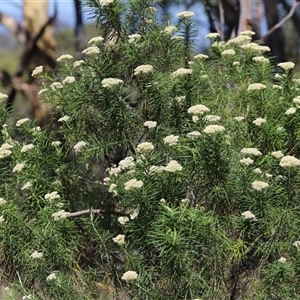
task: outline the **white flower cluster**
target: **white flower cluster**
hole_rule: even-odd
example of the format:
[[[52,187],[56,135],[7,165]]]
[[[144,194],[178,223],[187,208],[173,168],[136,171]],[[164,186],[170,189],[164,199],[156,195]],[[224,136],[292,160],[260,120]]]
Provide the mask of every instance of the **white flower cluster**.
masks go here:
[[[124,245],[125,243],[125,235],[120,234],[115,237],[111,239],[113,240],[113,241],[120,246]]]
[[[137,76],[141,74],[146,74],[150,72],[152,72],[153,68],[153,66],[151,65],[141,65],[137,67],[134,70],[134,75]]]
[[[61,145],[63,143],[60,141],[53,141],[51,144],[52,146],[57,147]]]
[[[229,40],[226,44],[226,46],[241,46],[247,44],[249,44],[251,42],[252,38],[250,36],[244,35],[240,35],[234,38]]]
[[[115,194],[113,195],[118,195],[118,193],[116,189],[117,185],[114,183],[110,184],[109,187],[108,192],[111,193]]]
[[[216,32],[212,33],[210,33],[205,36],[205,38],[212,40],[214,40],[219,37],[220,37],[220,34]]]
[[[43,89],[41,89],[38,93],[38,95],[41,95],[47,91],[49,90],[46,88]]]
[[[225,127],[220,125],[209,125],[205,127],[203,131],[204,133],[209,134],[213,134],[218,132],[222,132],[225,131]]]
[[[278,259],[279,264],[280,263],[284,263],[282,264],[286,263],[287,259],[284,257],[282,257]]]
[[[127,216],[123,217],[125,216],[122,216],[117,219],[120,224],[123,225],[125,225],[128,221],[129,223],[129,218]]]
[[[290,115],[295,114],[296,110],[296,108],[294,107],[292,107],[288,109],[284,114],[286,115]]]
[[[76,81],[75,77],[71,76],[67,76],[63,81],[62,83],[65,84],[70,84],[75,82]]]
[[[8,97],[7,95],[0,92],[0,101],[6,100]]]
[[[165,33],[169,35],[170,35],[178,31],[178,28],[175,26],[168,26],[162,31]]]
[[[241,154],[246,155],[260,156],[263,154],[256,148],[243,148],[240,152]]]
[[[20,163],[16,165],[15,164],[15,168],[14,166],[12,173],[13,171],[13,173],[22,171],[25,166],[25,163]]]
[[[52,91],[57,91],[55,90],[60,89],[64,86],[59,82],[53,82],[50,86],[50,89],[51,87]]]
[[[238,117],[234,117],[234,121],[235,120],[239,122],[243,121],[245,118],[246,117],[240,116],[236,116]]]
[[[139,34],[131,34],[133,35],[129,35],[128,38],[128,42],[130,43],[134,43],[138,42],[141,38],[142,36]]]
[[[251,37],[251,36],[255,35],[255,32],[250,30],[244,30],[246,31],[242,31],[241,30],[240,35],[246,35]]]
[[[255,181],[251,183],[252,187],[252,188],[258,191],[264,190],[265,188],[269,187],[269,184],[265,182],[261,181]]]
[[[78,142],[77,144],[75,144],[73,148],[76,154],[81,153],[83,149],[87,144],[86,142],[82,141]]]
[[[96,36],[98,37],[94,37],[89,40],[88,44],[90,44],[94,45],[102,43],[104,40],[104,38],[100,36]]]
[[[137,272],[133,271],[128,271],[124,273],[121,279],[127,282],[130,281],[136,280],[138,277],[138,276]]]
[[[237,53],[232,49],[228,49],[221,52],[221,54],[222,56],[227,57],[231,57],[235,55]]]
[[[58,119],[58,122],[67,122],[70,118],[70,117],[66,115]]]
[[[7,157],[11,154],[12,154],[12,151],[8,149],[14,148],[12,147],[14,146],[8,143],[5,143],[1,145],[0,150],[0,159]]]
[[[78,60],[79,61],[75,61],[73,64],[74,69],[75,68],[79,67],[85,63],[85,61],[83,60]]]
[[[59,62],[71,60],[73,59],[73,56],[69,54],[63,54],[65,55],[60,55],[62,56],[58,57],[56,61]]]
[[[284,70],[286,72],[287,72],[295,67],[295,64],[292,62],[283,62],[276,65],[278,66]]]
[[[119,167],[123,170],[129,169],[133,169],[135,167],[134,158],[130,156],[128,157],[127,157],[120,161],[118,165],[119,165]]]
[[[155,121],[146,121],[145,123],[144,121],[144,126],[148,128],[148,129],[155,128],[157,126],[157,122]]]
[[[209,58],[209,56],[204,54],[196,54],[198,55],[194,56],[194,59],[197,60],[204,60]]]
[[[201,115],[205,113],[210,111],[210,109],[206,107],[207,106],[201,104],[197,104],[197,105],[192,106],[188,109],[188,113],[194,115]]]
[[[36,67],[33,71],[31,75],[32,77],[36,77],[43,72],[43,66],[40,66]]]
[[[113,88],[115,86],[123,83],[123,80],[114,78],[105,78],[107,79],[103,79],[101,83],[104,88]]]
[[[268,59],[263,56],[255,56],[257,57],[253,57],[252,60],[259,63],[266,64],[270,63],[269,59]]]
[[[192,69],[182,68],[180,68],[178,69],[171,74],[172,77],[175,77],[188,75],[192,74],[193,70],[192,72]]]
[[[258,45],[257,43],[248,43],[250,44],[243,45],[242,44],[241,49],[248,51],[257,52],[262,53],[269,52],[272,50],[267,46]]]
[[[145,154],[150,152],[154,149],[154,145],[150,142],[144,142],[137,145],[137,152],[141,154]]]
[[[183,19],[188,19],[192,18],[195,14],[194,12],[188,11],[183,11],[177,14],[177,16],[178,18]]]
[[[2,198],[1,198],[0,199],[0,206],[6,203],[8,202],[4,199]]]
[[[33,182],[29,181],[25,183],[21,188],[21,190],[27,190],[31,188],[33,184],[31,183]]]
[[[218,122],[221,118],[220,116],[216,115],[205,115],[207,116],[203,117],[203,120],[206,122]]]
[[[189,138],[194,139],[198,138],[201,134],[199,131],[193,131],[188,133],[185,135]]]
[[[143,186],[143,182],[140,180],[138,180],[134,178],[135,179],[132,179],[124,183],[125,190],[129,190],[138,189],[142,187]]]
[[[164,166],[164,171],[170,172],[173,173],[179,171],[181,171],[183,169],[181,165],[175,160],[171,160],[166,166],[165,168]]]
[[[60,210],[60,211],[53,213],[52,216],[54,219],[54,221],[58,221],[62,219],[66,219],[70,214],[71,213],[64,211],[66,210]]]
[[[283,156],[280,161],[279,165],[284,168],[288,168],[300,166],[300,160],[293,156],[287,155],[288,156]]]
[[[56,199],[60,199],[60,196],[57,191],[53,191],[53,192],[45,194],[44,198],[46,199],[44,200],[47,200],[51,202],[52,201]]]
[[[130,210],[130,219],[133,220],[137,218],[139,214],[139,208],[134,209]]]
[[[100,4],[104,6],[107,6],[113,3],[115,0],[100,0]]]
[[[107,168],[106,172],[107,171],[109,175],[114,176],[118,176],[118,174],[122,172],[122,169],[120,167],[112,166],[114,167]]]
[[[241,214],[244,218],[245,219],[256,219],[255,215],[250,211],[246,211]]]
[[[266,119],[262,118],[258,117],[260,118],[255,119],[252,123],[259,127],[260,126],[266,122]]]
[[[296,96],[298,97],[293,98],[293,101],[294,103],[299,105],[300,103],[300,96]]]
[[[34,251],[31,255],[30,255],[32,259],[39,259],[43,257],[43,252]]]
[[[21,149],[22,154],[23,153],[28,151],[34,148],[34,145],[32,144],[26,144],[28,145],[24,145]]]
[[[300,247],[300,241],[298,240],[293,243],[293,244],[296,248]]]
[[[168,146],[173,146],[177,144],[179,139],[179,136],[176,136],[172,134],[168,136],[163,139],[164,143],[170,145]]]
[[[273,151],[271,154],[272,156],[279,159],[280,158],[284,156],[285,155],[281,152],[283,151]]]
[[[244,165],[248,166],[254,163],[254,160],[250,159],[252,158],[246,157],[248,158],[244,158],[240,160],[240,163]]]
[[[19,120],[16,122],[16,127],[19,127],[26,123],[30,121],[30,119],[28,118],[24,118]]]
[[[57,279],[57,277],[55,273],[52,273],[48,276],[47,276],[46,280],[49,281],[51,281]]]
[[[92,56],[100,53],[100,49],[96,46],[93,46],[89,47],[83,50],[82,53],[83,54],[90,56]]]
[[[150,165],[149,172],[150,175],[156,173],[162,173],[165,169],[165,167],[164,166],[160,166],[152,165],[151,167]]]
[[[247,89],[248,91],[257,90],[261,90],[266,89],[266,85],[259,83],[252,83],[254,84],[250,84]]]

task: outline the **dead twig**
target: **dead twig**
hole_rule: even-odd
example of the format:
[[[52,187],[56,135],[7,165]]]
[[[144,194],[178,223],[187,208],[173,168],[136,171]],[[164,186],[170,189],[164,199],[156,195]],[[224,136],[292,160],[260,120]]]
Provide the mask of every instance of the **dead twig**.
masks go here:
[[[108,211],[100,209],[86,209],[88,210],[83,210],[75,212],[69,213],[68,216],[71,217],[77,217],[86,214],[94,213],[95,214],[100,214],[105,215],[103,214],[118,215],[125,215],[120,212],[112,211]]]

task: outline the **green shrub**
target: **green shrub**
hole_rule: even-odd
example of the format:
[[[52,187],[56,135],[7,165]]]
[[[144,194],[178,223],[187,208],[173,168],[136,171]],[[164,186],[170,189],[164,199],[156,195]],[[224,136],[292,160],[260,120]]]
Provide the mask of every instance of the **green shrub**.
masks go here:
[[[87,0],[102,36],[92,39],[84,60],[73,62],[70,54],[59,57],[59,65],[53,74],[46,74],[38,67],[33,75],[44,79],[41,95],[53,108],[53,123],[58,129],[50,132],[36,128],[34,122],[25,119],[17,121],[16,128],[23,137],[23,142],[16,142],[4,124],[7,116],[3,105],[0,117],[2,126],[0,158],[1,173],[0,186],[1,200],[0,249],[1,277],[29,299],[99,299],[106,289],[109,298],[127,295],[129,299],[289,299],[297,299],[300,273],[299,256],[299,182],[299,146],[300,103],[299,80],[294,80],[293,63],[289,62],[274,66],[267,47],[251,42],[251,32],[244,32],[236,38],[227,42],[219,41],[217,34],[209,34],[212,44],[207,53],[193,56],[193,15],[186,12],[179,14],[176,27],[158,23],[154,6],[158,1],[129,1],[127,6],[120,1],[105,1]]]

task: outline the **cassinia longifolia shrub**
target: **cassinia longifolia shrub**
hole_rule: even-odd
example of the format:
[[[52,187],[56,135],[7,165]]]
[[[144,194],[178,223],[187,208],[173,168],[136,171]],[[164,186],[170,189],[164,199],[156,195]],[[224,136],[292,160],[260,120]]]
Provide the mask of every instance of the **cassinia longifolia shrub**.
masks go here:
[[[269,48],[252,41],[253,32],[247,31],[228,41],[221,41],[217,33],[207,34],[211,44],[206,54],[195,54],[194,12],[179,12],[175,24],[158,22],[159,1],[85,0],[100,35],[90,40],[81,60],[75,60],[69,53],[57,58],[58,66],[52,74],[44,73],[42,66],[35,69],[32,75],[42,80],[40,96],[52,109],[50,124],[55,130],[47,131],[36,126],[34,120],[20,119],[12,128],[6,125],[5,95],[1,93],[0,178],[0,252],[1,278],[6,290],[6,299],[79,299],[191,300],[196,299],[298,299],[300,279],[300,108],[300,81],[294,73],[292,61],[274,64]],[[22,139],[15,140],[13,132],[17,132]]]

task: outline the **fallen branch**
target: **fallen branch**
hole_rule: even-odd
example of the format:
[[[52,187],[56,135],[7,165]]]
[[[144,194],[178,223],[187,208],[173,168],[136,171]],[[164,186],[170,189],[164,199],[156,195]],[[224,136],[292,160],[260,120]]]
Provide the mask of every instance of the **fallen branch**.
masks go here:
[[[259,44],[263,44],[267,38],[283,25],[284,23],[292,17],[295,12],[296,8],[300,5],[300,2],[297,2],[294,0],[290,12],[279,22],[275,25],[262,37],[260,39],[258,42]]]

